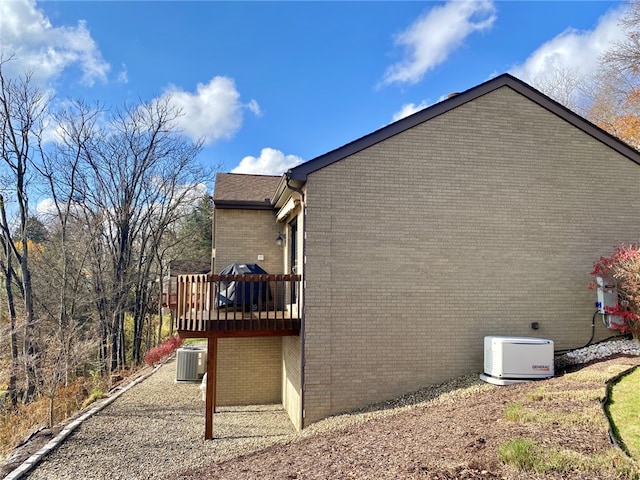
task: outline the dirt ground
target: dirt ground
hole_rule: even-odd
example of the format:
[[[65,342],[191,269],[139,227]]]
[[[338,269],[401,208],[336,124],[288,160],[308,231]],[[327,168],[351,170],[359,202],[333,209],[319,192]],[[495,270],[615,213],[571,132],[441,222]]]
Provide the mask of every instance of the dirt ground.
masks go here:
[[[572,472],[560,474],[539,474],[518,471],[500,462],[497,451],[500,445],[517,438],[530,438],[547,446],[570,450],[587,456],[605,453],[612,448],[608,427],[600,399],[605,397],[605,381],[638,363],[638,358],[619,357],[583,366],[579,371],[539,382],[524,383],[505,387],[493,387],[450,402],[436,402],[338,430],[301,438],[288,444],[275,446],[256,453],[183,473],[171,480],[205,479],[385,479],[596,479],[632,478],[605,472]],[[505,410],[510,403],[519,403],[539,414],[533,421],[514,421],[505,419]],[[582,421],[561,421],[562,417],[572,418],[577,411],[583,414]],[[550,418],[543,416],[548,412],[554,413]]]

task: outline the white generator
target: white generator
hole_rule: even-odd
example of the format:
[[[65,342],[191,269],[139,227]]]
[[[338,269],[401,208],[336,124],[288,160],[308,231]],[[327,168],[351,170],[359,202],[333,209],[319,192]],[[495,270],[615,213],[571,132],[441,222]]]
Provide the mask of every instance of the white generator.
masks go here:
[[[552,377],[554,373],[554,344],[552,340],[530,337],[484,336],[484,373],[479,376],[484,381],[498,385],[505,385]]]

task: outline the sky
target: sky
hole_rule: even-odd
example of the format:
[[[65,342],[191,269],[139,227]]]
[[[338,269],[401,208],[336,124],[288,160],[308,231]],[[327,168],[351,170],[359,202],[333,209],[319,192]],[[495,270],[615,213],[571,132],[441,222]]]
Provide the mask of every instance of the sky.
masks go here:
[[[441,2],[419,1],[283,1],[66,1],[0,0],[0,57],[15,56],[4,68],[5,74],[31,73],[35,82],[55,95],[55,103],[73,98],[115,107],[168,96],[183,111],[179,127],[189,138],[205,140],[199,160],[204,165],[226,172],[279,175],[292,166],[319,156],[441,100],[452,92],[461,92],[504,72],[530,83],[550,75],[561,66],[588,75],[596,69],[598,56],[624,36],[619,21],[626,4],[614,1],[526,1],[458,0]]]

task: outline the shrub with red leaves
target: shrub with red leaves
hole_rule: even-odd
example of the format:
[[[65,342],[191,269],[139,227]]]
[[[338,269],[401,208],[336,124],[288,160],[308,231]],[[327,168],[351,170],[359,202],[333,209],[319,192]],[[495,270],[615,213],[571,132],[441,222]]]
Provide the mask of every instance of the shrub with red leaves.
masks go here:
[[[174,336],[164,341],[160,346],[150,349],[148,353],[144,357],[144,362],[149,365],[153,366],[157,364],[165,358],[172,354],[172,353],[182,345],[184,340],[180,337]]]

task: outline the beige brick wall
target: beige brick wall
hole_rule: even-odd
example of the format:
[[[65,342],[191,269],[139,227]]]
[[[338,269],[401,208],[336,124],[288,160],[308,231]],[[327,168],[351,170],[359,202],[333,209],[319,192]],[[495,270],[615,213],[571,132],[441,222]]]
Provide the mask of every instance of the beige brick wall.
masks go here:
[[[581,346],[590,338],[595,294],[587,288],[593,261],[619,243],[637,241],[640,224],[640,167],[506,87],[477,99],[310,175],[307,182],[304,401],[305,425],[330,414],[352,409],[468,373],[482,371],[483,336],[491,334],[536,336],[553,339],[557,349]],[[609,335],[598,320],[597,339]],[[540,330],[531,330],[530,323],[539,322]]]
[[[282,403],[296,428],[301,429],[301,337],[271,337],[218,339],[217,405],[230,405],[270,403]],[[287,234],[285,225],[276,223],[273,211],[253,210],[217,209],[213,212],[215,216],[215,256],[214,271],[218,272],[229,264],[237,262],[257,263],[270,273],[284,273],[284,267],[286,247],[278,246],[275,241],[279,233]],[[256,259],[259,254],[264,255],[263,262]]]
[[[300,393],[301,391],[301,338],[297,336],[282,337],[282,403],[296,429],[300,430],[302,427],[302,402]]]
[[[302,341],[300,336],[283,337],[283,369],[282,388],[283,404],[296,428],[302,429],[302,398],[301,393],[302,387]],[[287,242],[285,250],[285,271],[291,272],[291,242],[296,241],[296,257],[297,273],[302,273],[304,242],[303,238],[304,226],[304,218],[299,207],[285,221],[282,228],[286,231]],[[295,216],[297,220],[297,236],[294,240],[291,235],[292,231],[289,224]],[[293,308],[302,309],[302,297],[295,298],[297,303]],[[286,298],[290,299],[290,293],[287,291]]]
[[[267,210],[214,209],[215,225],[214,246],[215,250],[214,269],[216,273],[232,263],[257,263],[269,273],[274,274],[283,273],[283,255],[284,249],[276,244],[276,239],[279,233],[284,232],[284,228],[281,224],[277,224],[273,211]],[[258,260],[258,255],[263,255],[265,260]]]
[[[253,338],[228,338],[218,339],[218,357],[216,390],[216,404],[220,406],[282,403],[281,381],[282,377],[282,339],[278,337],[255,337]]]

